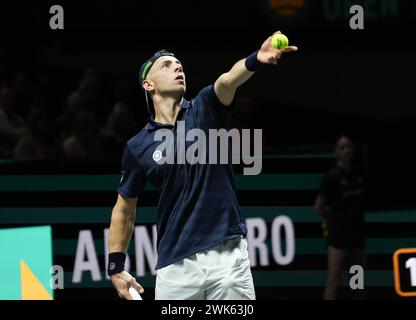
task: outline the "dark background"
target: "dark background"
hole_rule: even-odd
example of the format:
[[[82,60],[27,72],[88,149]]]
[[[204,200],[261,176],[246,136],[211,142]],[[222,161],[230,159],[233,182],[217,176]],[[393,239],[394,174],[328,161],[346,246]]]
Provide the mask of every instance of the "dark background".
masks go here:
[[[239,89],[238,96],[248,96],[251,102],[250,112],[239,123],[248,128],[264,128],[265,147],[330,145],[338,134],[345,132],[368,147],[369,178],[372,207],[407,207],[413,205],[413,191],[405,185],[415,177],[413,143],[416,108],[413,100],[416,45],[412,35],[416,13],[416,4],[411,1],[300,1],[305,7],[295,10],[291,17],[280,16],[282,9],[276,5],[286,1],[223,1],[195,2],[181,1],[159,2],[124,1],[48,2],[2,2],[0,6],[0,84],[13,83],[16,74],[24,74],[36,101],[54,118],[64,113],[67,96],[75,90],[87,68],[94,68],[101,83],[100,103],[95,111],[99,124],[103,125],[114,103],[121,100],[134,112],[138,129],[143,126],[147,119],[142,93],[137,84],[137,71],[144,60],[160,48],[172,50],[184,64],[188,82],[187,98],[191,98],[204,86],[211,83],[235,62],[253,52],[273,31],[280,30],[287,34],[292,44],[299,45],[299,52],[284,56],[277,67],[267,66]],[[364,5],[365,15],[365,30],[350,30],[348,7],[355,3]],[[61,4],[64,9],[64,30],[50,30],[49,25],[49,9],[52,4]],[[19,111],[24,118],[32,105],[28,102]],[[58,138],[65,139],[65,132],[57,132]]]
[[[412,1],[298,1],[304,5],[289,16],[283,16],[282,6],[276,9],[279,1],[251,1],[100,1],[20,2],[2,1],[0,7],[0,86],[9,85],[26,89],[16,111],[26,122],[31,108],[42,107],[52,119],[51,126],[58,145],[70,135],[66,123],[72,119],[68,112],[68,97],[77,90],[87,70],[94,70],[100,85],[94,94],[98,101],[93,109],[98,127],[104,127],[114,105],[121,101],[127,105],[134,116],[137,131],[147,122],[145,102],[137,81],[138,70],[145,59],[161,48],[173,51],[182,62],[187,76],[187,98],[191,98],[204,86],[212,83],[235,62],[256,50],[269,35],[278,30],[286,34],[299,51],[283,57],[277,66],[266,66],[238,90],[237,105],[249,101],[249,110],[238,114],[238,125],[247,128],[263,128],[266,154],[277,154],[281,152],[330,151],[336,137],[341,133],[348,133],[361,147],[361,159],[368,175],[368,210],[387,210],[412,209],[416,208],[412,183],[415,179],[414,128],[416,109],[413,101],[416,46],[413,33],[416,17],[416,3]],[[116,148],[73,160],[61,150],[51,159],[33,159],[22,163],[9,156],[0,169],[2,174],[41,173],[118,173],[121,148]],[[363,4],[365,8],[365,30],[350,30],[348,9],[351,4]],[[49,25],[49,7],[54,4],[63,5],[65,16],[64,30],[50,30]],[[325,15],[327,5],[334,10]]]

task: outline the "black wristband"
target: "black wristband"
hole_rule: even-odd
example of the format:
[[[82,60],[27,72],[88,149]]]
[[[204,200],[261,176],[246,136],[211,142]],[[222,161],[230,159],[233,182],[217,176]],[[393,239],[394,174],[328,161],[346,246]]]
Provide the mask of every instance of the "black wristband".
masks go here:
[[[259,50],[257,50],[246,58],[245,63],[246,68],[250,71],[254,72],[263,64],[257,59],[257,55],[259,51]]]
[[[108,274],[110,277],[115,274],[118,273],[122,272],[124,269],[125,262],[126,258],[126,253],[120,252],[114,252],[109,254],[108,265]]]

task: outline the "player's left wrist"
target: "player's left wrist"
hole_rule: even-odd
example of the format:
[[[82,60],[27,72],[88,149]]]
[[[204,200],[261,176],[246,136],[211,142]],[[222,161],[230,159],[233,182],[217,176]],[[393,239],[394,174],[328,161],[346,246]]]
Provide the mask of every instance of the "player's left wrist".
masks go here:
[[[246,58],[245,63],[247,70],[254,72],[258,70],[261,66],[263,64],[259,61],[258,56],[260,50],[257,50],[254,52]]]

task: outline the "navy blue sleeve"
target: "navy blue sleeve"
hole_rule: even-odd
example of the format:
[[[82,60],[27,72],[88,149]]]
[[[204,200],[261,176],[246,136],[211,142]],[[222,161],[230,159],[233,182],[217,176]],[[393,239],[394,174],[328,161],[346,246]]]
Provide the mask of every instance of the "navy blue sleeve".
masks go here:
[[[126,146],[123,156],[122,160],[121,171],[121,177],[118,189],[118,193],[127,198],[134,198],[138,196],[144,189],[146,182],[145,174],[134,157],[128,146]]]
[[[209,116],[213,119],[216,125],[221,128],[225,128],[229,126],[233,109],[233,106],[227,106],[223,105],[217,96],[214,89],[214,85],[209,85],[200,91],[195,99],[199,99],[201,103],[198,103],[199,107],[203,110],[199,111]]]

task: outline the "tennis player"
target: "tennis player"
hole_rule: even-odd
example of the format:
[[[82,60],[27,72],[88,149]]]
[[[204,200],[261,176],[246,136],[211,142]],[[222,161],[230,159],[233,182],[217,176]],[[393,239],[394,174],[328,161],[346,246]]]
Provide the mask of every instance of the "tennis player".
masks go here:
[[[181,62],[170,52],[160,50],[145,62],[140,69],[140,85],[144,90],[150,116],[148,124],[135,136],[128,141],[122,160],[122,175],[118,190],[118,197],[112,213],[109,235],[109,256],[108,273],[120,297],[131,300],[129,288],[133,287],[142,294],[143,289],[130,274],[124,271],[126,253],[134,228],[137,204],[146,182],[150,182],[158,192],[159,197],[157,215],[157,253],[155,298],[164,300],[179,299],[256,299],[248,254],[246,237],[247,229],[238,204],[234,183],[232,164],[158,164],[162,154],[158,147],[162,143],[154,138],[160,129],[170,130],[175,136],[178,121],[184,121],[186,131],[197,128],[206,132],[210,129],[227,128],[230,120],[231,107],[237,88],[247,81],[262,64],[277,64],[283,53],[296,51],[297,47],[289,46],[282,50],[275,49],[272,45],[270,36],[256,52],[236,63],[228,72],[224,73],[212,84],[204,88],[190,102],[184,98],[186,90],[186,77]],[[175,153],[179,146],[174,144]]]

